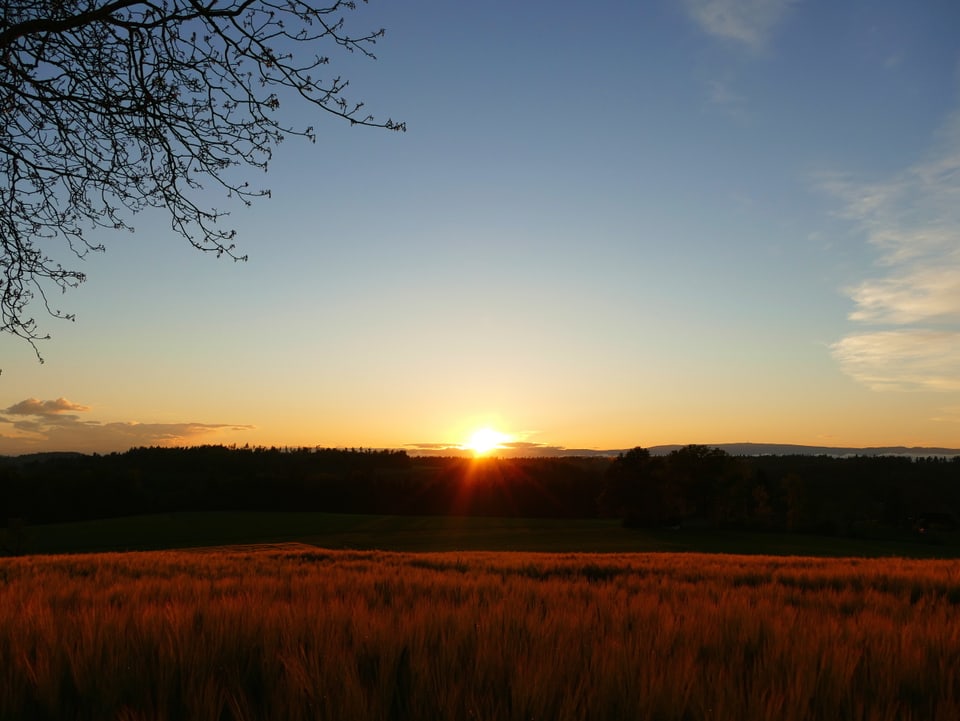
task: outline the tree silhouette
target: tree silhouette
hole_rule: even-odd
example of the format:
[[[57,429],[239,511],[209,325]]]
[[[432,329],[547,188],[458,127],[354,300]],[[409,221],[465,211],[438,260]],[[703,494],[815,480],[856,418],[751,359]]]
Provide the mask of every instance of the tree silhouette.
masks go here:
[[[652,458],[648,449],[641,447],[636,447],[627,452],[619,454],[611,463],[605,475],[605,485],[600,500],[601,510],[623,518],[624,525],[635,527],[653,527],[674,521],[676,506],[670,477],[665,472],[663,459]]]
[[[65,291],[83,282],[85,274],[55,261],[51,244],[80,256],[103,248],[86,234],[98,228],[131,229],[131,216],[148,207],[166,208],[173,230],[201,250],[242,260],[233,243],[234,231],[217,224],[226,213],[206,206],[202,198],[204,180],[227,196],[247,203],[270,192],[237,179],[230,169],[241,166],[266,169],[274,146],[287,136],[316,137],[313,127],[293,128],[277,117],[281,102],[298,99],[353,124],[405,130],[404,123],[376,119],[344,96],[348,82],[328,70],[329,57],[317,53],[326,47],[373,58],[372,47],[385,31],[352,34],[346,30],[344,12],[355,10],[354,2],[337,2],[325,7],[299,0],[8,0],[0,17],[0,255],[0,330],[26,339],[36,352],[42,334],[27,308],[36,300],[55,317],[73,318],[50,304],[49,290]]]

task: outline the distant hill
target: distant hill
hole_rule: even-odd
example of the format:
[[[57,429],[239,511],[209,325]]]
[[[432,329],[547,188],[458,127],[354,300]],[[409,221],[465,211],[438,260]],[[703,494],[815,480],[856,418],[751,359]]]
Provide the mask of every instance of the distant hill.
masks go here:
[[[699,444],[712,448],[717,448],[735,456],[754,456],[821,455],[840,458],[854,456],[900,456],[917,458],[926,457],[953,457],[960,456],[960,449],[936,447],[917,447],[895,446],[859,448],[855,447],[814,446],[793,444],[739,443],[726,443],[724,444]],[[570,448],[526,446],[522,448],[511,449],[501,454],[505,457],[513,456],[596,457],[614,457],[631,449],[574,449]],[[652,455],[662,456],[681,448],[687,444],[670,444],[647,447]]]
[[[894,446],[861,448],[853,447],[814,446],[794,444],[739,443],[720,444],[698,444],[720,449],[734,456],[785,456],[794,455],[842,457],[862,456],[875,457],[879,456],[928,457],[960,457],[960,448]],[[524,443],[506,447],[497,451],[495,455],[503,458],[530,457],[587,457],[591,458],[614,457],[631,449],[598,449],[568,448],[557,446],[542,446]],[[417,449],[407,451],[414,456],[471,456],[469,451],[448,448],[438,449]],[[688,444],[670,444],[647,447],[652,455],[663,456]]]
[[[782,455],[825,455],[834,457],[857,456],[897,456],[920,457],[947,457],[960,456],[960,449],[933,447],[913,447],[897,446],[861,448],[847,447],[814,446],[787,444],[742,443],[732,444],[703,444],[713,448],[718,448],[732,455],[747,456]],[[665,455],[684,446],[678,444],[654,446],[649,448],[652,455]]]
[[[0,459],[10,461],[18,465],[35,462],[43,462],[51,460],[68,459],[73,459],[83,457],[87,454],[78,452],[66,451],[50,451],[46,452],[39,452],[10,456],[0,456]]]

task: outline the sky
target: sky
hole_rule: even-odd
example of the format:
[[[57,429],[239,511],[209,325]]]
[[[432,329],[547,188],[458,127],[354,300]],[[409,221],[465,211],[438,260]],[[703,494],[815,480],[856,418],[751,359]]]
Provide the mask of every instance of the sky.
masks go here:
[[[52,339],[39,345],[44,364],[22,340],[0,337],[0,454],[63,450],[110,453],[135,446],[201,444],[398,448],[414,453],[461,446],[477,428],[494,428],[523,450],[617,449],[673,443],[786,443],[864,447],[893,445],[960,447],[960,5],[954,0],[706,0],[459,2],[374,0],[346,18],[355,31],[386,27],[375,62],[327,48],[331,71],[350,79],[349,94],[377,116],[407,122],[407,133],[351,127],[294,102],[280,106],[293,125],[316,125],[317,143],[291,139],[280,145],[266,175],[250,169],[250,181],[273,192],[249,208],[212,196],[211,205],[228,210],[245,264],[193,251],[159,212],[137,215],[135,233],[101,231],[106,251],[80,262],[88,282],[55,300],[76,322],[37,317]],[[62,247],[48,252],[70,263]]]

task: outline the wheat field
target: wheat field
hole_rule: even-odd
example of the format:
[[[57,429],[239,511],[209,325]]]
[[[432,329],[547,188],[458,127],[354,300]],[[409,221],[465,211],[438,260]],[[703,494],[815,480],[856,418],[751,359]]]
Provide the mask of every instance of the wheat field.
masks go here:
[[[285,719],[679,720],[960,719],[960,562],[663,554],[385,553],[282,548],[29,557],[0,560],[0,719],[236,720]]]

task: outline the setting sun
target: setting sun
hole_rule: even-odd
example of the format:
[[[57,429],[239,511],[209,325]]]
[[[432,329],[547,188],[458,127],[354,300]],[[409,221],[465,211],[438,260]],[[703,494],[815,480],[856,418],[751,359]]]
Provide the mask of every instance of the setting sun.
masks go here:
[[[464,449],[473,451],[474,454],[478,456],[485,455],[496,449],[503,447],[502,444],[511,440],[511,436],[489,428],[482,428],[473,432],[469,439],[463,446]]]

